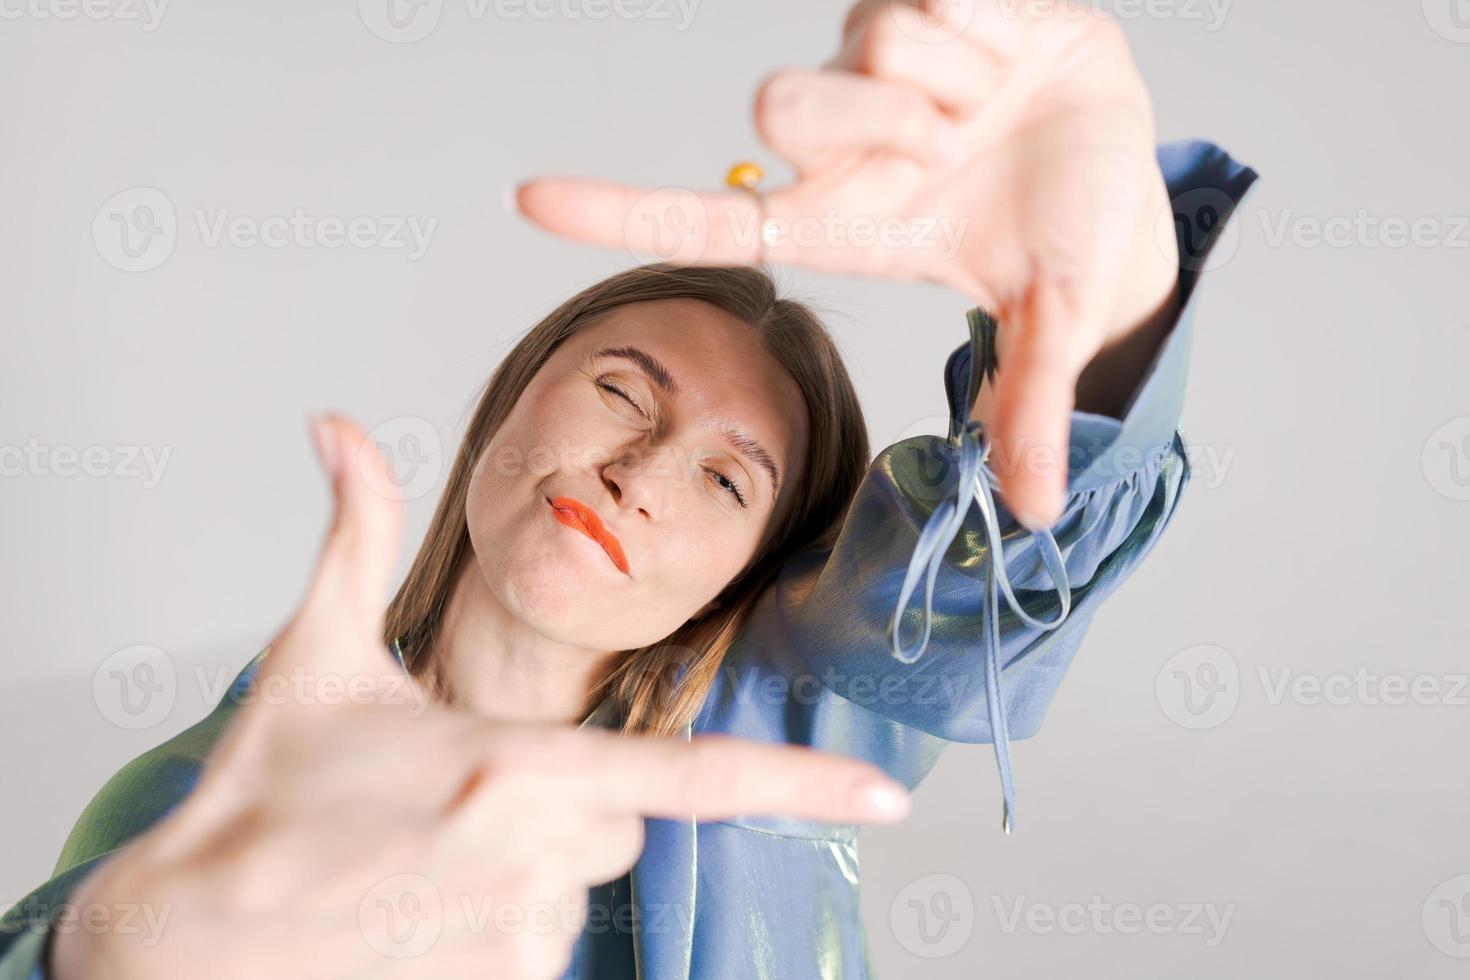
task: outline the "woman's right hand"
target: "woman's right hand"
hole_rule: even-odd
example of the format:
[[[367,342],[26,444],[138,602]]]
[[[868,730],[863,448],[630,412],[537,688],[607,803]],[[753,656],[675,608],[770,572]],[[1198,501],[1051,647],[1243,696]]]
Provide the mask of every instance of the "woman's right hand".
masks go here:
[[[556,977],[563,972],[582,925],[588,888],[628,871],[642,849],[642,817],[721,819],[744,814],[777,814],[844,823],[896,820],[908,810],[904,788],[868,764],[811,750],[707,736],[684,742],[554,726],[497,724],[429,701],[383,648],[381,600],[391,579],[400,527],[399,505],[371,488],[392,486],[382,459],[351,422],[326,418],[318,427],[318,451],[335,487],[336,513],[304,601],[264,656],[251,693],[207,759],[195,788],[172,813],[103,862],[72,892],[72,906],[144,913],[163,927],[145,943],[135,931],[59,930],[52,935],[51,974],[56,980],[193,978],[498,977]]]
[[[686,263],[719,264],[765,260],[829,273],[945,283],[1001,323],[993,405],[971,406],[970,418],[985,420],[995,452],[991,464],[1010,512],[1030,528],[1052,527],[1066,506],[1071,411],[1119,411],[1172,323],[1179,270],[1174,235],[1158,233],[1174,213],[1157,159],[1152,101],[1118,23],[1082,0],[856,0],[845,19],[839,53],[818,67],[788,66],[768,75],[754,98],[753,115],[762,138],[795,172],[794,182],[765,190],[763,212],[771,237],[762,245],[756,204],[744,190],[705,191],[629,186],[591,178],[544,175],[518,186],[516,209],[541,227],[569,238]]]

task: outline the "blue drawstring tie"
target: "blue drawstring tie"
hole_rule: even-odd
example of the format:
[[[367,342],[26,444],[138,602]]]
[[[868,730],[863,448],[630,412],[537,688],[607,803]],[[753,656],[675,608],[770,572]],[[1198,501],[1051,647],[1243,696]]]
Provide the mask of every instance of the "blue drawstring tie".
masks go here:
[[[1070,612],[1071,590],[1060,549],[1048,528],[1032,532],[1041,547],[1041,555],[1061,604],[1055,619],[1046,622],[1028,614],[1013,592],[1007,573],[992,486],[996,479],[986,463],[991,448],[980,421],[967,419],[949,441],[959,449],[959,476],[954,497],[942,501],[929,518],[917,540],[890,625],[893,657],[906,664],[914,663],[924,651],[931,635],[933,589],[946,555],[974,503],[979,504],[989,548],[985,568],[984,607],[981,651],[985,674],[988,716],[1003,793],[1003,829],[1009,835],[1013,823],[1014,791],[1007,724],[1002,698],[1000,662],[999,595],[1003,593],[1011,609],[1024,623],[1046,632],[1059,627]],[[977,309],[969,315],[973,341],[969,391],[965,414],[974,405],[982,377],[993,379],[995,368],[994,342],[995,322]],[[921,636],[915,647],[904,648],[899,639],[899,621],[916,587],[921,573],[926,573]]]

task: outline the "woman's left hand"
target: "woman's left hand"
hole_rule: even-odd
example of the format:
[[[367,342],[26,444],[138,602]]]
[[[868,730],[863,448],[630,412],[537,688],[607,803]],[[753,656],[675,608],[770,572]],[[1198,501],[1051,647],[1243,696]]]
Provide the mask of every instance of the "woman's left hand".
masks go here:
[[[1051,525],[1063,508],[1071,411],[1088,364],[1144,364],[1170,313],[1178,269],[1172,234],[1157,231],[1170,203],[1156,159],[1151,104],[1119,28],[1104,16],[1067,7],[1063,0],[1038,4],[1015,0],[860,0],[847,16],[840,53],[819,69],[782,69],[765,79],[755,101],[755,119],[762,138],[795,169],[795,182],[766,192],[766,260],[829,272],[944,283],[994,314],[1003,327],[994,404],[972,406],[972,416],[986,418],[993,451],[991,462],[1010,510],[1030,526]],[[519,186],[516,203],[527,217],[556,234],[690,265],[753,262],[761,253],[753,199],[741,190],[642,189],[582,178],[540,177]]]

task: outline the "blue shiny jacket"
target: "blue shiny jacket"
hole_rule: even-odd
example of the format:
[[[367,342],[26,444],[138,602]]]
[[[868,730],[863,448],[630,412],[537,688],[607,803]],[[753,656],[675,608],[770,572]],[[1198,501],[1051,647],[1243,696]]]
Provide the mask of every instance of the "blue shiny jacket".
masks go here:
[[[1067,502],[1051,531],[1033,534],[1018,526],[992,493],[982,430],[965,422],[975,391],[994,364],[989,318],[970,310],[970,338],[950,355],[944,368],[950,435],[913,437],[886,448],[872,462],[835,545],[794,555],[741,629],[698,717],[683,735],[712,732],[804,745],[866,758],[912,787],[922,780],[949,741],[994,744],[1008,825],[1015,814],[1007,742],[1034,734],[1099,604],[1138,566],[1168,524],[1191,473],[1179,421],[1200,271],[1256,175],[1210,143],[1189,141],[1160,146],[1157,156],[1170,191],[1181,260],[1179,317],[1119,419],[1077,411],[1072,416]],[[856,828],[785,819],[751,818],[709,823],[649,820],[644,853],[627,876],[593,890],[592,905],[615,914],[587,920],[568,978],[861,978],[869,976],[859,909]],[[41,980],[48,929],[43,909],[56,908],[94,865],[161,818],[186,795],[262,657],[255,657],[209,717],[128,764],[104,786],[73,828],[51,878],[0,921],[0,980]],[[618,720],[605,704],[586,723],[612,726]]]

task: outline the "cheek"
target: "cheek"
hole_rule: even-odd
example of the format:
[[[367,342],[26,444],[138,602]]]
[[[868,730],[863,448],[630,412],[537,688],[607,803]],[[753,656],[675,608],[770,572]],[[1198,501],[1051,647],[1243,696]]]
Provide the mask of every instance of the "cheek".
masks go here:
[[[549,476],[558,473],[585,473],[604,450],[599,447],[609,439],[597,417],[590,417],[585,399],[578,400],[575,391],[563,386],[538,387],[533,384],[522,395],[477,462],[470,492],[470,508],[531,499]]]
[[[678,534],[671,536],[676,542],[665,549],[666,567],[662,570],[673,583],[685,582],[692,594],[721,590],[744,564],[752,552],[752,544],[745,535],[733,533],[734,529],[708,522],[702,525],[681,528]]]
[[[754,553],[756,542],[754,537],[732,522],[707,519],[667,528],[661,537],[656,563],[657,582],[640,583],[650,585],[646,601],[666,618],[674,620],[672,628],[686,620],[707,602],[717,596],[744,567]]]

